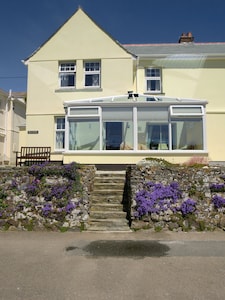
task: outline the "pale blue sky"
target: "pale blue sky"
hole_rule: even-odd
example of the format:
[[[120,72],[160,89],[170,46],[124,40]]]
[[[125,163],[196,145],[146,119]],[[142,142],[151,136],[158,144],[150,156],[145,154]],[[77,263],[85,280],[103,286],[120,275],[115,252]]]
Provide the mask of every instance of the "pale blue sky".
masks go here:
[[[1,39],[0,54],[0,89],[7,91],[11,89],[14,91],[25,91],[27,70],[21,61],[26,58],[52,35],[77,9],[79,4],[87,14],[99,25],[114,38],[121,43],[176,43],[181,33],[192,31],[196,42],[225,42],[225,0],[137,0],[40,0],[36,1],[32,0],[1,0],[0,9],[1,14],[0,21],[0,35]]]

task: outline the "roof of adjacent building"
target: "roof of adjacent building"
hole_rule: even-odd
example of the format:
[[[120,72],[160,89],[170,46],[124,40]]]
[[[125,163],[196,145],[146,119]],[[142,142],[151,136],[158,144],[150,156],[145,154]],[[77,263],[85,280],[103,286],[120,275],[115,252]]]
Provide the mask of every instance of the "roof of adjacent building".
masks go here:
[[[202,43],[188,42],[190,43],[164,44],[124,44],[123,47],[128,51],[139,57],[163,57],[169,55],[202,55],[214,57],[225,56],[225,42],[211,43]]]

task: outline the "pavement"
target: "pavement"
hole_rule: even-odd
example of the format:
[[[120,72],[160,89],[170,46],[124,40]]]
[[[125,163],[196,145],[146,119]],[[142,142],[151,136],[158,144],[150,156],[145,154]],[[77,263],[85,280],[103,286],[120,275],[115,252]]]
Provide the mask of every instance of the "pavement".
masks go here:
[[[92,299],[105,300],[110,299],[117,300],[149,299],[164,300],[169,299],[178,300],[213,300],[225,298],[225,231],[207,232],[174,232],[164,231],[155,233],[147,230],[142,230],[137,232],[123,233],[68,232],[64,233],[54,232],[0,232],[0,300],[74,300]]]

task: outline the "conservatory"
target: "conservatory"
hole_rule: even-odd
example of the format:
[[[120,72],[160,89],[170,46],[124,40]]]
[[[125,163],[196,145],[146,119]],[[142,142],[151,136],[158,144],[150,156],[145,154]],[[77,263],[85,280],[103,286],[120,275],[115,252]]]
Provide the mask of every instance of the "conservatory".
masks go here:
[[[161,96],[140,95],[129,92],[128,95],[124,95],[108,97],[89,99],[65,101],[64,106],[66,114],[65,121],[65,126],[64,145],[65,153],[103,153],[107,152],[114,153],[121,151],[136,153],[162,153],[189,152],[202,152],[206,151],[206,112],[205,112],[207,101],[203,100],[170,98]]]

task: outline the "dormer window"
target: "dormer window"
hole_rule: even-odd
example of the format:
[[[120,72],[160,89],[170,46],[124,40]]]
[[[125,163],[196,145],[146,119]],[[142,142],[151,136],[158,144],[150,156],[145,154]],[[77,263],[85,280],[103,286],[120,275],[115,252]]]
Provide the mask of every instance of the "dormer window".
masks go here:
[[[68,62],[66,63],[60,63],[59,68],[59,73],[60,87],[75,87],[76,77],[76,64],[73,62]]]

